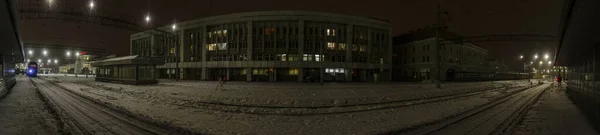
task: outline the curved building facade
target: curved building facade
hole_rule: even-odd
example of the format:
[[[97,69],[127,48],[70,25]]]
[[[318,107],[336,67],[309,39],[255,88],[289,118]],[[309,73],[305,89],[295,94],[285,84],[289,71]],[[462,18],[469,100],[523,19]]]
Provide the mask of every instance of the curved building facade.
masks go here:
[[[327,13],[300,11],[269,11],[267,12],[249,12],[210,17],[183,22],[138,33],[131,35],[131,55],[138,55],[164,58],[166,64],[158,67],[160,78],[172,78],[206,80],[215,80],[219,77],[225,77],[229,80],[240,81],[318,81],[323,71],[323,80],[340,82],[353,81],[369,82],[378,81],[389,81],[391,77],[390,73],[392,57],[391,26],[389,22],[372,18]]]

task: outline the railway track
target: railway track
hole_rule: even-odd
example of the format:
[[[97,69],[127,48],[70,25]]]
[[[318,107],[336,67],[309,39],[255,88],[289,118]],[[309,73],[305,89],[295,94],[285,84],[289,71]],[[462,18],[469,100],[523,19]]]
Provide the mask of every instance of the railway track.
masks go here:
[[[218,103],[196,102],[190,104],[178,105],[179,106],[189,107],[214,111],[238,113],[254,114],[259,115],[271,115],[294,116],[320,115],[329,114],[333,114],[350,113],[370,111],[386,109],[397,108],[432,103],[441,102],[481,95],[487,92],[504,91],[511,89],[516,89],[523,90],[531,87],[530,85],[525,87],[499,88],[482,90],[470,92],[466,92],[447,95],[430,97],[417,99],[401,100],[384,102],[360,104],[349,105],[331,106],[303,107],[283,107],[263,106],[241,105],[234,105]]]
[[[33,85],[42,95],[57,113],[66,126],[65,128],[73,134],[162,134],[175,134],[177,133],[136,119],[120,113],[82,97],[74,94],[52,84],[48,81],[36,78],[30,78]]]
[[[514,93],[471,109],[459,114],[449,116],[436,121],[422,124],[408,128],[399,129],[382,133],[380,134],[413,134],[417,135],[430,134],[434,135],[457,134],[504,134],[511,133],[513,128],[528,110],[550,86],[549,84],[544,84],[539,86],[538,86]]]

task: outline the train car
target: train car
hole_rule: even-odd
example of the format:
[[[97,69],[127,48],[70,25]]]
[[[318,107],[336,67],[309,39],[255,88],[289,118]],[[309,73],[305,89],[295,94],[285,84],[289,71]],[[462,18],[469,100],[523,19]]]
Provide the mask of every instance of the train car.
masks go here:
[[[26,75],[32,77],[36,77],[38,73],[38,68],[39,70],[38,64],[35,62],[31,62],[27,64],[27,68]]]

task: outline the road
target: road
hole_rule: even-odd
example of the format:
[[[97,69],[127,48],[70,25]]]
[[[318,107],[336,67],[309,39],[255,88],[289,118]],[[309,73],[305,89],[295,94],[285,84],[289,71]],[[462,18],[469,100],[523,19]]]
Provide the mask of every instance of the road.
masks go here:
[[[66,90],[56,86],[50,82],[39,78],[31,78],[33,83],[37,88],[49,101],[57,110],[59,113],[61,118],[67,124],[74,134],[172,134],[166,130],[159,127],[148,124],[125,115],[93,102],[85,98],[81,97]]]

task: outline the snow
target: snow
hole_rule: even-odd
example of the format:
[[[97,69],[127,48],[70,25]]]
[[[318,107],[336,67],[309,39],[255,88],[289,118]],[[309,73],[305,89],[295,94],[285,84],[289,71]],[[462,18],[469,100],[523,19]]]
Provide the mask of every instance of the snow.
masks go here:
[[[35,89],[26,77],[22,76],[17,76],[17,83],[11,90],[6,97],[0,100],[0,134],[59,134],[56,120],[45,107],[43,101],[38,96]]]
[[[138,86],[96,82],[91,78],[55,76],[46,78],[74,92],[124,109],[147,118],[202,133],[215,134],[372,134],[428,122],[461,112],[485,103],[513,89],[503,89],[495,91],[487,91],[481,95],[441,102],[412,106],[343,113],[313,115],[276,115],[260,114],[265,110],[251,108],[240,113],[234,113],[230,111],[244,107],[236,107],[230,105],[294,107],[308,107],[336,105],[348,105],[362,103],[371,103],[411,99],[443,95],[509,86],[523,86],[530,85],[525,81],[499,81],[492,84],[488,82],[466,83],[453,83],[445,84],[443,89],[435,89],[435,84],[381,83],[339,83],[322,85],[316,84],[282,83],[260,83],[228,82],[224,91],[215,90],[215,82],[185,81],[164,81],[156,85],[142,85]],[[223,105],[214,105],[194,106],[201,102],[212,102],[225,104]],[[301,109],[291,109],[291,111],[283,111],[283,114],[295,111],[306,111]],[[272,109],[276,111],[281,111],[286,109]],[[336,107],[324,110],[335,110]]]
[[[526,115],[522,122],[517,127],[515,134],[519,135],[534,134],[562,134],[585,135],[597,134],[583,113],[570,100],[566,94],[564,84],[563,87],[555,87],[546,92],[545,93]]]

